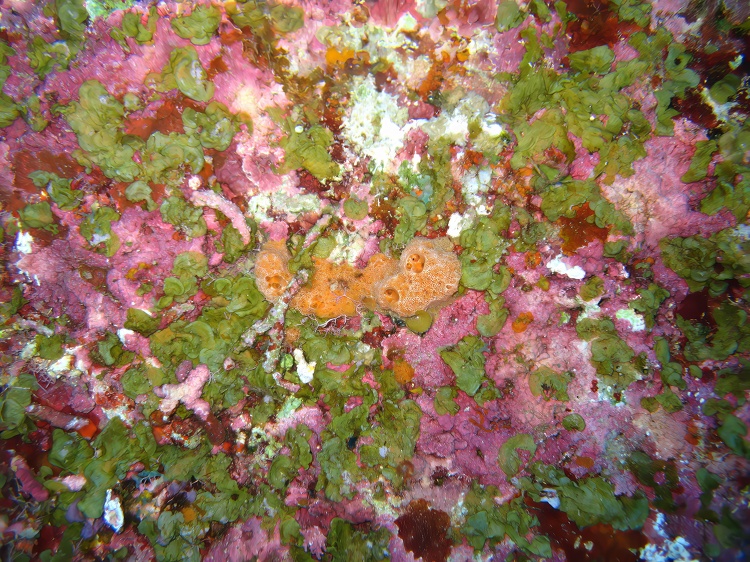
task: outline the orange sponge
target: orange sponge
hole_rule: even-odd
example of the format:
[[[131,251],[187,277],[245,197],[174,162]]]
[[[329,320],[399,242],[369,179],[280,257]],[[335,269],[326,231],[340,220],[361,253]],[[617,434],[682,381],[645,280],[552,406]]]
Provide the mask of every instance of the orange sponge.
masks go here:
[[[445,301],[457,291],[461,273],[460,261],[452,251],[452,244],[448,238],[433,239],[415,238],[404,249],[395,274],[384,279],[374,286],[374,295],[378,304],[383,308],[391,311],[402,317],[409,317],[431,306]]]
[[[274,302],[282,296],[292,279],[292,275],[289,271],[288,266],[290,255],[283,240],[279,241],[270,241],[265,244],[256,259],[254,271],[258,289],[268,301]]]
[[[320,318],[333,318],[339,316],[356,316],[359,305],[371,294],[374,282],[395,271],[395,261],[381,254],[377,254],[371,259],[366,268],[358,269],[346,263],[338,265],[319,258],[313,258],[315,269],[309,282],[293,298],[290,305],[304,314],[316,316]]]
[[[300,289],[291,301],[290,305],[306,315],[314,315],[320,318],[332,318],[343,315],[352,316],[356,314],[357,299],[353,289],[356,284],[357,270],[347,264],[337,265],[320,258],[313,258],[314,264],[314,271],[308,283]]]
[[[290,305],[304,314],[325,319],[358,314],[361,305],[374,310],[377,306],[403,317],[410,317],[432,306],[443,303],[456,292],[461,275],[460,262],[453,252],[450,240],[446,238],[434,239],[416,238],[405,247],[399,263],[381,253],[374,255],[363,270],[345,263],[338,265],[321,258],[313,258],[314,270],[309,280],[292,298]],[[267,300],[275,303],[284,293],[293,279],[288,267],[290,255],[283,241],[266,243],[256,259],[255,272],[257,286]]]

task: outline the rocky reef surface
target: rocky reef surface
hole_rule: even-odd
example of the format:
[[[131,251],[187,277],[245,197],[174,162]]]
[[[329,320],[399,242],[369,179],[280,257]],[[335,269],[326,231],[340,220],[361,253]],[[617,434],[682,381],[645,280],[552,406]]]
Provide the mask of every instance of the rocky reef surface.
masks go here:
[[[9,1],[0,4],[0,548],[3,560],[425,560],[735,560],[748,550],[750,483],[750,322],[750,178],[749,9],[731,0],[456,0],[137,2],[130,0]]]

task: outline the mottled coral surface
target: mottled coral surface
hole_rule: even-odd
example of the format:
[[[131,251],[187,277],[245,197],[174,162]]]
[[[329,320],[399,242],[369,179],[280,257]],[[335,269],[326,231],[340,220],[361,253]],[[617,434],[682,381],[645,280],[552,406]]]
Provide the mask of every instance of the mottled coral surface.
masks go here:
[[[748,70],[750,15],[744,2],[669,0],[287,1],[167,2],[54,0],[0,4],[0,552],[4,560],[425,560],[736,560],[748,552],[750,336],[750,140]]]

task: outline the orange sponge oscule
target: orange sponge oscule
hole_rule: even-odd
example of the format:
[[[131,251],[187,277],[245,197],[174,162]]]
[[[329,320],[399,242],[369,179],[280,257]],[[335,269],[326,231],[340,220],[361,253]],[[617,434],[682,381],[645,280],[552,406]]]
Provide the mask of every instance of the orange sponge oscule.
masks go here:
[[[374,296],[379,306],[402,317],[410,317],[426,309],[443,303],[458,290],[458,286],[461,276],[461,267],[460,262],[452,250],[452,242],[447,238],[428,239],[424,238],[414,238],[404,249],[395,274],[383,279],[374,286]]]
[[[460,262],[453,252],[450,240],[446,238],[434,239],[416,238],[406,246],[399,262],[380,253],[373,256],[363,270],[347,264],[336,264],[321,258],[313,257],[314,270],[310,279],[292,298],[289,305],[304,314],[326,319],[359,314],[362,306],[372,309],[377,306],[403,317],[409,317],[432,306],[439,305],[456,292],[461,275]],[[265,244],[256,260],[255,273],[257,286],[267,300],[275,303],[284,293],[293,279],[288,267],[290,255],[282,240]]]

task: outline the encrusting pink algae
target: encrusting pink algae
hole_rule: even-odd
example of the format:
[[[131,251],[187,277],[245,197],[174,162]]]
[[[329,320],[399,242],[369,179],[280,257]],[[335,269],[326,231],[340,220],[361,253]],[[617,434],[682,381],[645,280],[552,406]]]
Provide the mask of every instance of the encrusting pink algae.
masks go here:
[[[749,11],[743,2],[684,0],[571,0],[165,1],[51,0],[0,5],[0,553],[12,560],[309,560],[398,561],[541,560],[738,560],[748,551],[750,338],[750,141],[748,77]]]

